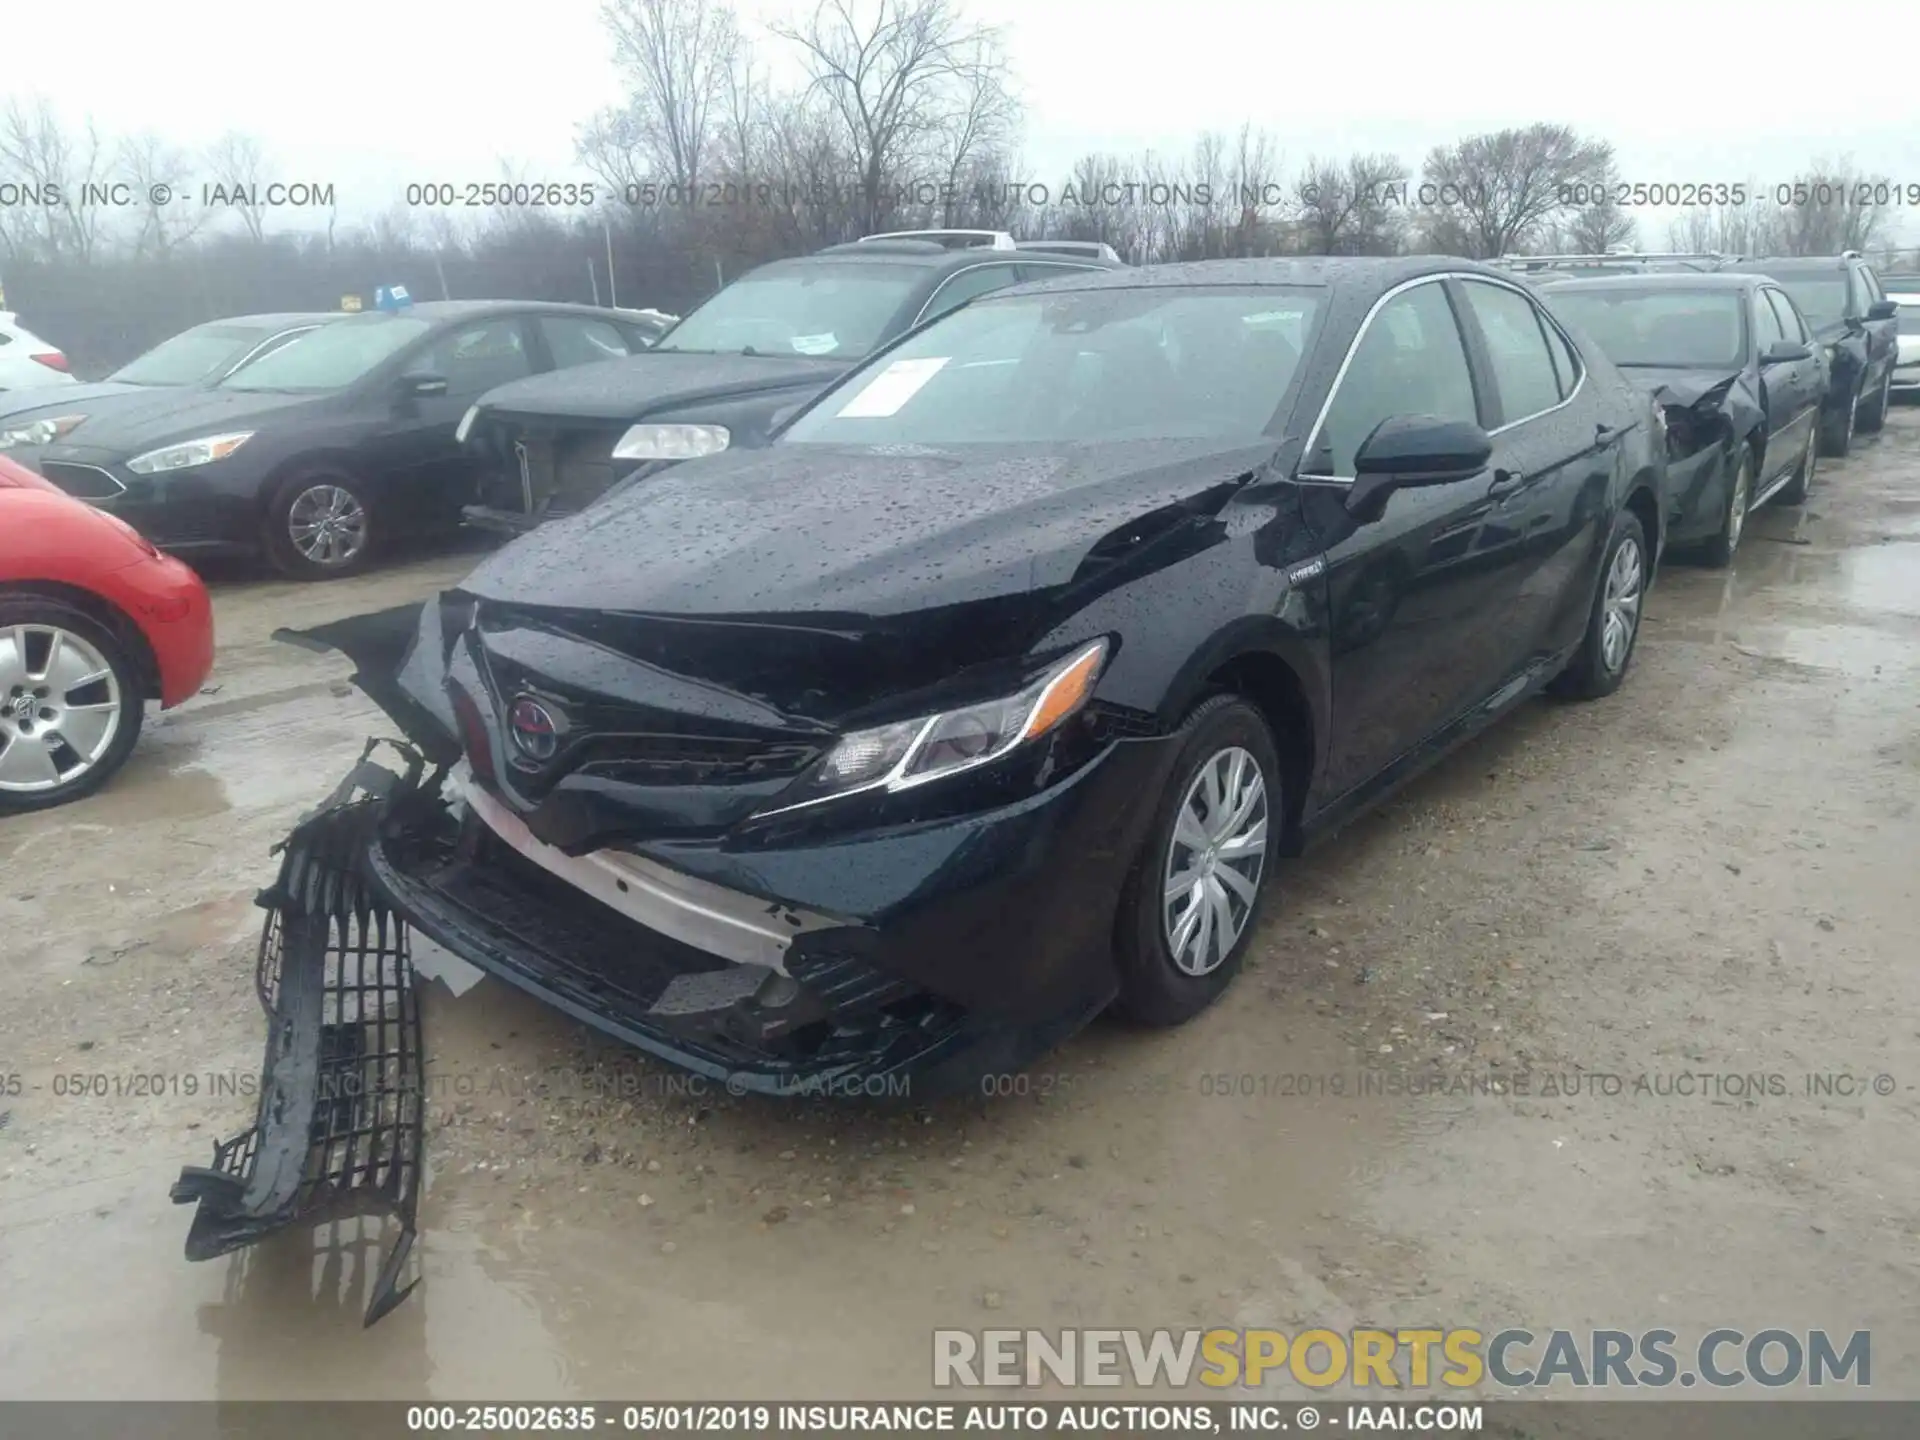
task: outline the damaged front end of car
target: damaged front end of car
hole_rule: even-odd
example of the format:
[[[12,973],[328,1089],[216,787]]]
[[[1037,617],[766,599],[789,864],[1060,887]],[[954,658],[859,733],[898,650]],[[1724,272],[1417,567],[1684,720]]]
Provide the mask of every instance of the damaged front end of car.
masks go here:
[[[1667,452],[1668,525],[1675,539],[1688,540],[1713,531],[1720,523],[1744,438],[1764,428],[1765,411],[1746,374],[1738,371],[1722,376],[1688,376],[1666,379],[1651,390],[1664,422]]]

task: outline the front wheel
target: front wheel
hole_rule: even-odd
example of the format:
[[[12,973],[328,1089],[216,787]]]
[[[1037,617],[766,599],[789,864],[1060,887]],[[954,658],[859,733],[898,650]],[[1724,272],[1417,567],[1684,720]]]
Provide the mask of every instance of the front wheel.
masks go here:
[[[302,580],[336,579],[359,572],[368,563],[374,547],[374,511],[365,486],[356,476],[329,469],[308,471],[289,478],[277,487],[267,510],[267,549],[276,568],[289,577]]]
[[[1260,711],[1241,697],[1224,695],[1203,701],[1181,727],[1177,760],[1145,846],[1122,897],[1116,939],[1119,980],[1118,1011],[1138,1023],[1163,1027],[1184,1023],[1213,1003],[1237,975],[1254,930],[1283,820],[1281,773],[1274,739]]]
[[[1647,581],[1651,573],[1644,527],[1633,512],[1624,508],[1617,514],[1601,569],[1601,582],[1594,600],[1584,640],[1573,660],[1555,682],[1555,691],[1573,698],[1596,699],[1615,692],[1625,678],[1637,638]]]
[[[1742,444],[1732,480],[1729,485],[1728,501],[1719,532],[1708,541],[1704,548],[1704,561],[1713,568],[1725,568],[1731,564],[1743,533],[1750,502],[1754,469],[1753,452],[1749,446]]]
[[[124,762],[137,740],[144,714],[144,689],[138,667],[122,642],[89,613],[43,596],[0,596],[0,814],[42,809],[75,800],[103,785]]]
[[[1822,414],[1820,428],[1820,453],[1830,458],[1843,458],[1849,454],[1855,430],[1856,414],[1861,396],[1859,389],[1854,389],[1842,413]]]

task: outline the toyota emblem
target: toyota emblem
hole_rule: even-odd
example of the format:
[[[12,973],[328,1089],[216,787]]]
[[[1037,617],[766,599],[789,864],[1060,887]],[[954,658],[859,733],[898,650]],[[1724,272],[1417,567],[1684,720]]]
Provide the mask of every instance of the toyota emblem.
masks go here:
[[[537,763],[551,760],[558,750],[561,727],[555,716],[544,704],[529,696],[521,696],[514,702],[509,713],[509,728],[514,745],[524,755]]]

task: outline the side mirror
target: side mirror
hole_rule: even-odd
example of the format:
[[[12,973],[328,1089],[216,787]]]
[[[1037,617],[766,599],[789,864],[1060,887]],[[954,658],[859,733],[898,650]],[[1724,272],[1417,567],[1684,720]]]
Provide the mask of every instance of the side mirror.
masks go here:
[[[449,383],[446,377],[438,375],[411,374],[400,377],[399,394],[406,398],[421,398],[442,396],[448,393]]]
[[[767,429],[769,435],[776,433],[797,416],[807,403],[803,400],[789,404],[773,412],[769,419]]]
[[[1899,307],[1896,301],[1883,299],[1873,303],[1867,311],[1866,319],[1871,322],[1891,320],[1897,318]]]
[[[1784,340],[1773,343],[1762,356],[1760,362],[1764,365],[1795,363],[1812,358],[1812,350],[1807,346],[1794,341]]]
[[[1398,489],[1442,484],[1470,478],[1488,468],[1494,446],[1488,432],[1472,422],[1443,420],[1429,415],[1400,415],[1384,419],[1360,446],[1355,459],[1355,480],[1345,504],[1349,513],[1364,521],[1378,520],[1391,493]]]

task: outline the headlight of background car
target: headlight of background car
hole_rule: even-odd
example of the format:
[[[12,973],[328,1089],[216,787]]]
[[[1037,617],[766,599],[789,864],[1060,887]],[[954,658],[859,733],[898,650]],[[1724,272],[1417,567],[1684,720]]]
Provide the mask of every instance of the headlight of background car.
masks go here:
[[[625,432],[612,450],[612,458],[641,461],[690,459],[723,451],[730,445],[730,433],[725,427],[699,424],[665,424],[644,423],[634,425]]]
[[[12,428],[0,429],[0,450],[23,446],[44,446],[54,442],[79,425],[87,418],[85,414],[74,414],[32,421]]]
[[[1048,734],[1081,709],[1091,696],[1109,650],[1104,638],[1082,647],[1015,695],[844,735],[816,769],[806,788],[816,793],[797,803],[802,805],[870,789],[904,790],[991,763],[1025,743]]]
[[[127,468],[136,474],[149,475],[202,465],[229,456],[248,440],[255,432],[236,432],[191,440],[149,451],[128,461]]]

